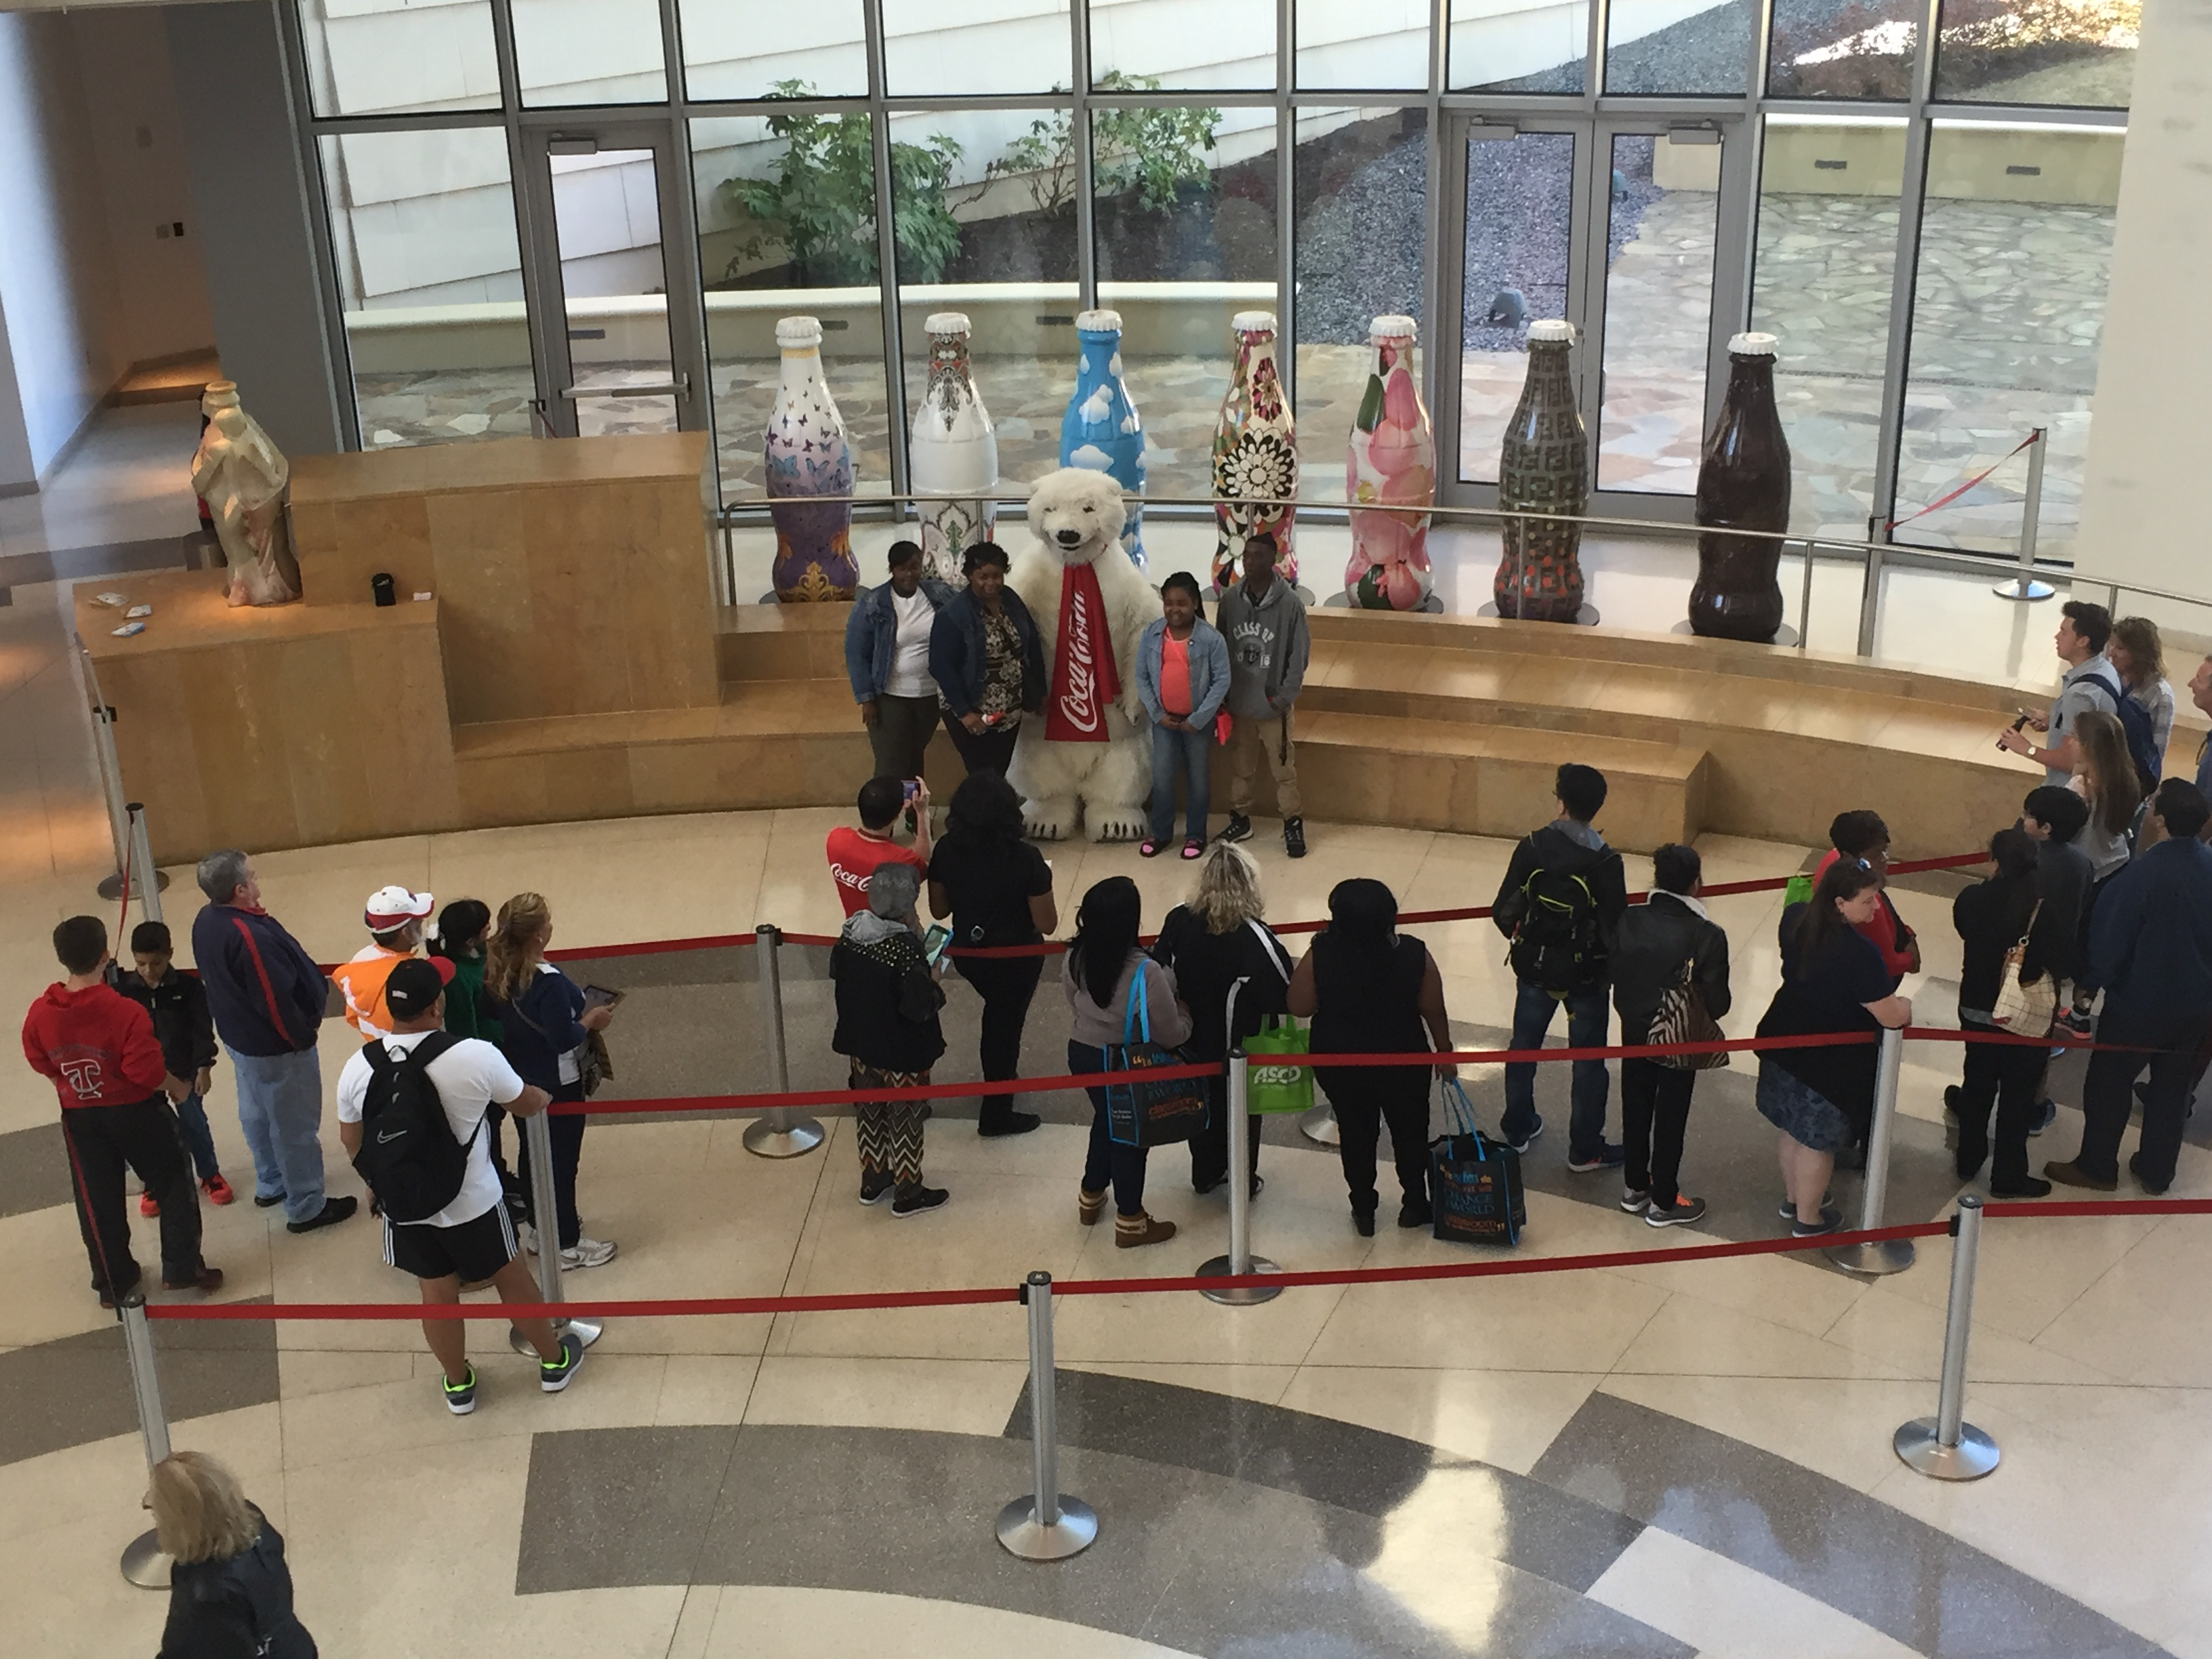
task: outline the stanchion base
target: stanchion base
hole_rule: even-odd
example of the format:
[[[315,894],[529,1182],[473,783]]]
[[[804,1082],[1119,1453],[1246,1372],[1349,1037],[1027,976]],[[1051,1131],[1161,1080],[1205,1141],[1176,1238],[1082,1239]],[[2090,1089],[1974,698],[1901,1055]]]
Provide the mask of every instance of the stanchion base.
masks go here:
[[[769,1158],[786,1158],[803,1155],[822,1144],[825,1133],[820,1123],[810,1118],[802,1118],[780,1128],[764,1117],[750,1124],[743,1134],[743,1145],[749,1152]]]
[[[1200,1294],[1210,1301],[1230,1306],[1255,1305],[1273,1300],[1283,1293],[1281,1286],[1229,1286],[1218,1289],[1201,1289]],[[1231,1276],[1234,1271],[1227,1255],[1208,1259],[1195,1270],[1197,1278],[1217,1278]],[[1273,1273],[1282,1271],[1275,1262],[1255,1255],[1250,1259],[1249,1273],[1257,1274]]]
[[[1914,1265],[1917,1255],[1911,1239],[1893,1239],[1833,1248],[1823,1252],[1833,1264],[1850,1272],[1868,1276],[1881,1276],[1908,1270]]]
[[[1340,1130],[1331,1109],[1325,1105],[1315,1108],[1299,1117],[1297,1127],[1306,1139],[1324,1146],[1335,1146],[1340,1145]]]
[[[1997,1468],[2001,1455],[1999,1448],[1989,1435],[1971,1425],[1961,1424],[1958,1445],[1947,1448],[1939,1443],[1937,1419],[1925,1417],[1900,1425],[1893,1438],[1893,1447],[1899,1458],[1916,1472],[1939,1480],[1962,1481],[1982,1479]]]
[[[96,886],[97,896],[112,902],[121,897],[123,891],[123,878],[119,872],[114,872],[102,878]],[[167,890],[170,885],[169,878],[166,872],[156,871],[155,875],[155,889],[157,892]],[[166,1576],[162,1581],[165,1587],[167,1582]]]
[[[1010,1553],[1024,1559],[1042,1561],[1062,1559],[1078,1554],[1095,1541],[1098,1530],[1098,1516],[1089,1505],[1062,1494],[1060,1498],[1060,1520],[1051,1527],[1040,1526],[1036,1520],[1036,1501],[1033,1495],[1015,1499],[1001,1510],[995,1527],[998,1540]]]
[[[2054,596],[2055,589],[2050,585],[2036,580],[2017,578],[1995,585],[1992,591],[1999,597],[2017,601],[2039,601]]]
[[[128,1582],[140,1588],[167,1590],[171,1587],[173,1559],[161,1549],[156,1532],[149,1529],[133,1540],[123,1553],[120,1562],[121,1573]]]
[[[573,1331],[579,1335],[586,1349],[595,1344],[605,1328],[601,1322],[586,1318],[562,1318],[555,1322],[556,1332]],[[516,1327],[509,1325],[509,1346],[518,1354],[537,1358],[535,1348]]]

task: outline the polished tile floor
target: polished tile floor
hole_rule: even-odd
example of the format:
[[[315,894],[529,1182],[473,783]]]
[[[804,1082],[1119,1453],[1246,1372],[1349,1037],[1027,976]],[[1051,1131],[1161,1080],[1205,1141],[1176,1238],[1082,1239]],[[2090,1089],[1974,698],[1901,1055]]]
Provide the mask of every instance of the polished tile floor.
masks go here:
[[[1297,1290],[1261,1308],[1222,1309],[1190,1295],[1069,1297],[1058,1319],[1066,1486],[1105,1515],[1102,1543],[1077,1562],[1030,1567],[1001,1554],[987,1522],[1025,1480],[1027,1404],[1021,1317],[1012,1306],[613,1322],[574,1389],[548,1399],[485,1331],[477,1414],[445,1416],[411,1324],[159,1327],[177,1443],[228,1458],[290,1540],[301,1611],[333,1659],[507,1648],[635,1656],[994,1655],[2123,1655],[2210,1659],[2212,1222],[2130,1218],[1991,1223],[1977,1301],[1970,1416],[2003,1444],[2003,1468],[1976,1486],[1936,1486],[1895,1462],[1892,1430],[1933,1407],[1948,1259],[1940,1237],[1904,1275],[1863,1284],[1809,1261],[1758,1258],[1470,1283]],[[927,1167],[953,1201],[912,1226],[859,1206],[848,1123],[815,1156],[775,1164],[744,1153],[734,1121],[605,1123],[586,1142],[586,1224],[623,1252],[574,1289],[603,1297],[834,1291],[1185,1272],[1224,1247],[1224,1209],[1156,1159],[1151,1201],[1184,1231],[1170,1246],[1132,1255],[1074,1220],[1079,1113],[1049,1098],[1045,1127],[1016,1143],[978,1141],[954,1108],[931,1126]],[[0,1519],[13,1642],[55,1659],[146,1650],[162,1606],[114,1572],[143,1484],[115,1330],[88,1291],[46,1085],[20,1067],[0,1087],[0,1245],[11,1268],[0,1356]],[[544,891],[568,946],[778,925],[829,932],[837,914],[818,849],[836,812],[798,811],[532,828],[266,854],[269,905],[324,959],[356,947],[361,895],[392,880],[448,896]],[[1,994],[21,1006],[53,976],[44,936],[56,918],[91,908],[107,851],[52,587],[26,587],[0,619]],[[1510,848],[1472,837],[1317,824],[1304,863],[1257,840],[1274,917],[1314,916],[1343,875],[1380,873],[1413,908],[1487,902]],[[227,1297],[390,1302],[410,1295],[362,1222],[298,1239],[244,1203],[206,1216]],[[627,957],[638,992],[617,1052],[730,1090],[762,1082],[738,968],[677,972]],[[1352,1234],[1334,1161],[1274,1127],[1255,1223],[1261,1249],[1293,1267],[1457,1260],[1423,1233]],[[1771,1183],[1743,1099],[1748,1072],[1701,1082],[1687,1172],[1717,1200],[1715,1232],[1752,1237]],[[1604,1177],[1569,1177],[1551,1135],[1533,1153],[1528,1255],[1687,1245],[1618,1213]],[[1929,1045],[1908,1054],[1893,1215],[1923,1219],[1945,1209],[1939,1101],[1956,1052]],[[1462,1032],[1495,1030],[1510,1005],[1497,934],[1470,922],[1427,929]],[[1715,900],[1738,957],[1732,1033],[1751,1030],[1775,981],[1774,894]],[[1155,921],[1189,878],[1120,848],[1054,848],[1062,906],[1105,872],[1136,876]],[[1899,901],[1929,942],[1922,1016],[1947,1019],[1957,969],[1944,883],[1918,881]],[[1796,871],[1808,849],[1706,837],[1714,880]],[[957,987],[948,1077],[970,1076],[972,1000]],[[225,1067],[210,1111],[234,1176],[243,1162]],[[2212,1194],[2203,1134],[2185,1148],[2177,1192]],[[795,1065],[831,1065],[795,1017]],[[334,1025],[322,1044],[326,1088],[349,1045]],[[193,910],[187,872],[167,894],[173,925]],[[334,1188],[355,1188],[325,1120]],[[2072,1109],[2039,1146],[2071,1151]],[[1490,1114],[1495,1073],[1470,1079]],[[795,1007],[820,989],[795,972]]]

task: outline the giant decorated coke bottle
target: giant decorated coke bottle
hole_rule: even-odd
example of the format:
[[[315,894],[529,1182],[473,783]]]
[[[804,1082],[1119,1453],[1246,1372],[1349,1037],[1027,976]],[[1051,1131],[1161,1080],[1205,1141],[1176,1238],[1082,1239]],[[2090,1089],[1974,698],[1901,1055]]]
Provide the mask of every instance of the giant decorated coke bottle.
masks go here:
[[[1700,528],[1698,574],[1690,595],[1688,619],[1697,635],[1761,641],[1772,641],[1783,619],[1784,601],[1776,577],[1783,544],[1774,538],[1728,534],[1730,530],[1785,531],[1789,526],[1791,488],[1790,455],[1775,403],[1772,379],[1776,336],[1748,331],[1729,339],[1730,380],[1721,414],[1705,442],[1696,489],[1695,519]]]
[[[927,391],[912,423],[909,448],[909,472],[914,489],[921,495],[954,498],[921,501],[915,505],[926,573],[956,587],[964,586],[963,556],[969,546],[993,538],[997,506],[991,495],[1000,480],[995,429],[974,382],[969,359],[970,319],[960,313],[930,313],[925,323],[930,352]]]
[[[1574,623],[1583,606],[1586,584],[1578,563],[1579,539],[1588,499],[1587,432],[1577,404],[1571,369],[1574,329],[1565,320],[1546,319],[1529,324],[1524,391],[1503,437],[1498,504],[1508,513],[1558,513],[1562,518],[1507,517],[1502,524],[1503,556],[1494,580],[1494,598],[1500,617]]]
[[[778,390],[765,435],[766,489],[777,539],[771,573],[775,592],[785,603],[850,599],[858,586],[858,569],[849,544],[854,461],[840,413],[827,386],[820,354],[822,325],[811,316],[780,319],[775,329],[781,362]],[[830,498],[811,505],[810,497]]]
[[[1271,536],[1277,551],[1277,570],[1285,581],[1296,586],[1297,565],[1291,541],[1298,474],[1298,456],[1294,419],[1278,373],[1275,313],[1237,312],[1231,320],[1238,344],[1230,384],[1218,415],[1212,447],[1212,493],[1216,504],[1218,537],[1210,576],[1216,593],[1243,580],[1245,541],[1261,533]]]
[[[1102,471],[1121,485],[1127,499],[1121,544],[1140,572],[1146,563],[1141,535],[1142,501],[1146,483],[1146,443],[1140,419],[1123,378],[1121,347],[1122,321],[1119,313],[1109,308],[1078,313],[1075,320],[1080,347],[1077,386],[1062,419],[1059,465]]]

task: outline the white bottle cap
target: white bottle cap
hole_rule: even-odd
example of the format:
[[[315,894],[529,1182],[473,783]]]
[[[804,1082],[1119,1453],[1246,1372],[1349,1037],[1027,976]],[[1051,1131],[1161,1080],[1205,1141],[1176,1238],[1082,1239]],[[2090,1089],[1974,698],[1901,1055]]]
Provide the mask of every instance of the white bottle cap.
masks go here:
[[[1414,318],[1399,314],[1388,314],[1374,317],[1370,324],[1370,339],[1413,339],[1418,337],[1418,324]]]
[[[781,318],[776,325],[776,340],[780,347],[818,346],[823,339],[823,328],[818,319],[810,316]]]
[[[1075,326],[1080,331],[1097,332],[1119,331],[1123,325],[1120,313],[1112,309],[1101,308],[1081,312],[1075,317]]]
[[[968,314],[954,312],[930,313],[925,320],[925,331],[932,335],[959,333],[967,335],[972,327]]]
[[[1773,356],[1776,353],[1778,337],[1771,333],[1753,331],[1735,334],[1730,337],[1728,349],[1730,354],[1756,356]]]
[[[1243,311],[1233,314],[1231,320],[1232,329],[1239,332],[1273,332],[1276,331],[1278,319],[1275,313],[1262,311]]]
[[[1575,336],[1574,325],[1563,319],[1542,319],[1529,323],[1528,330],[1528,338],[1530,343],[1571,343]]]

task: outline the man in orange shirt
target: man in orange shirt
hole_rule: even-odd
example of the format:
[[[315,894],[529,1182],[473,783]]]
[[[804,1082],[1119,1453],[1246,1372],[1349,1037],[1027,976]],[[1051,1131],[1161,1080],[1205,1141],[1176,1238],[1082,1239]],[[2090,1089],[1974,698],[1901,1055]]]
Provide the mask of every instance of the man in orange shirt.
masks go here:
[[[424,921],[435,908],[432,894],[416,894],[397,884],[386,886],[369,896],[364,907],[364,921],[373,942],[331,975],[344,998],[344,1018],[365,1042],[377,1042],[392,1034],[392,1017],[384,998],[385,986],[398,963],[411,958],[422,941]]]

